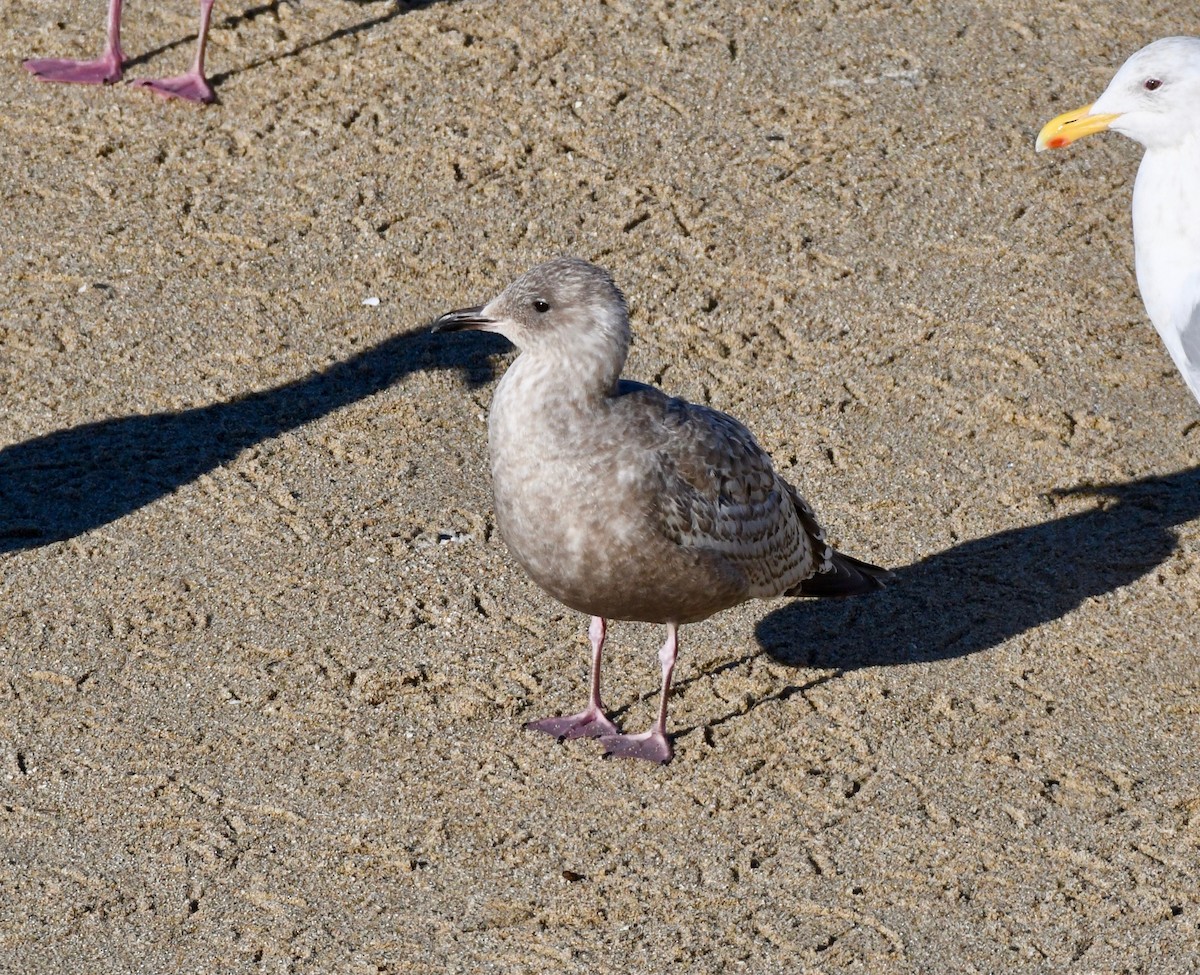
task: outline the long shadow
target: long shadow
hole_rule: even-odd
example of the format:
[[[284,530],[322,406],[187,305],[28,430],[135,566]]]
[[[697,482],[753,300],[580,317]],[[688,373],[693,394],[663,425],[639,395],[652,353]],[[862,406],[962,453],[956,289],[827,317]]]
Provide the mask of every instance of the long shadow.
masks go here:
[[[459,342],[448,336],[430,337],[426,326],[397,335],[345,361],[291,383],[224,402],[183,411],[121,417],[68,428],[0,450],[0,553],[28,549],[67,539],[109,523],[152,502],[233,458],[243,448],[297,427],[383,390],[416,370],[457,369],[473,387],[490,380],[494,374],[489,357],[509,347],[497,336],[472,336],[473,342]]]
[[[764,617],[755,629],[759,644],[771,657],[788,664],[847,670],[869,666],[887,666],[955,658],[987,649],[1070,612],[1090,597],[1106,594],[1127,585],[1161,565],[1178,545],[1172,527],[1200,517],[1200,466],[1163,477],[1057,491],[1056,495],[1086,494],[1097,497],[1097,508],[966,542],[895,571],[886,591],[844,601],[794,601]]]
[[[238,68],[210,74],[208,80],[215,86],[232,76],[248,70],[294,57],[308,50],[373,28],[415,10],[430,6],[441,0],[348,0],[356,6],[363,7],[385,3],[390,9],[386,12],[334,31],[323,37],[300,45],[292,49],[250,63]],[[262,16],[276,13],[282,6],[295,6],[301,0],[268,0],[262,3],[248,7],[241,12],[225,16],[214,24],[226,29],[234,29],[245,23],[251,22]],[[191,34],[168,42],[124,61],[126,69],[140,66],[163,54],[180,47],[189,47],[197,41],[197,33]]]
[[[308,50],[331,43],[337,40],[367,31],[414,10],[429,6],[439,0],[409,0],[409,2],[393,2],[387,11],[355,24],[332,31],[325,36],[298,45],[287,50],[245,64],[240,67],[212,75],[210,80],[215,86],[230,77],[261,67],[297,57]],[[372,0],[351,0],[358,5],[363,7]]]

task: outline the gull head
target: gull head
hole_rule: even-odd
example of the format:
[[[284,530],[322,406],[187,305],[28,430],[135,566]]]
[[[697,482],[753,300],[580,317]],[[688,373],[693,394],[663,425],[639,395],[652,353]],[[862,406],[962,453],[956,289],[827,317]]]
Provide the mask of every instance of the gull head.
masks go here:
[[[1200,37],[1168,37],[1151,43],[1131,56],[1117,72],[1101,96],[1093,103],[1063,114],[1048,122],[1038,134],[1036,150],[1062,148],[1087,135],[1111,129],[1139,142],[1148,149],[1171,148],[1200,134]]]
[[[487,304],[450,312],[435,320],[431,330],[440,332],[471,329],[498,332],[524,352],[561,352],[567,355],[583,353],[585,349],[604,350],[623,362],[630,340],[629,320],[624,296],[604,269],[578,258],[560,257],[535,267],[518,278]]]

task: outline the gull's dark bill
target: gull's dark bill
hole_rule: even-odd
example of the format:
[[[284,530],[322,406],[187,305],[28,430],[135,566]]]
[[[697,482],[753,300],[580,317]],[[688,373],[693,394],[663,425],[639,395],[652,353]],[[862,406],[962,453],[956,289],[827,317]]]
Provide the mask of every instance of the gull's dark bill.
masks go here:
[[[492,320],[482,314],[483,305],[446,312],[432,323],[431,332],[436,333],[481,329],[493,324]]]

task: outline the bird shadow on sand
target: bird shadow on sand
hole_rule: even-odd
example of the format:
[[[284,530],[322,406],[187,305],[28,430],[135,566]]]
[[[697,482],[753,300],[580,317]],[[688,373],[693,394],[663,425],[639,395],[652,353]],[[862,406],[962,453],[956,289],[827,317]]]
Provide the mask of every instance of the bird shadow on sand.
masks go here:
[[[1096,506],[1086,511],[968,541],[891,572],[885,590],[844,600],[792,600],[764,616],[754,630],[761,650],[725,660],[673,683],[673,693],[750,663],[763,651],[775,661],[794,667],[825,671],[802,683],[788,683],[725,714],[704,717],[698,723],[673,729],[673,739],[698,730],[709,731],[771,701],[784,701],[859,668],[941,661],[980,652],[1063,616],[1087,600],[1124,587],[1163,564],[1178,546],[1172,528],[1200,517],[1200,466],[1164,476],[1111,484],[1089,484],[1047,492],[1051,500],[1075,496],[1094,497]],[[618,722],[635,706],[658,697],[657,687],[609,713]]]
[[[1096,506],[1086,511],[968,541],[895,570],[884,591],[859,598],[828,602],[794,601],[766,615],[755,628],[759,644],[773,659],[791,665],[844,670],[945,660],[990,649],[1015,636],[1062,617],[1086,601],[1128,585],[1163,564],[1178,546],[1173,527],[1200,517],[1200,466],[1169,475],[1113,484],[1086,485],[1049,492],[1050,499],[1084,495],[1095,498]]]
[[[232,69],[210,74],[208,80],[215,87],[225,80],[243,72],[296,57],[305,52],[340,39],[358,34],[389,22],[403,15],[447,0],[347,0],[355,7],[386,6],[386,11],[356,23],[334,30],[324,36]],[[245,8],[239,13],[229,14],[214,22],[214,26],[224,29],[235,29],[260,17],[277,14],[281,7],[295,7],[302,0],[271,0]],[[141,66],[161,55],[182,47],[192,47],[199,36],[193,32],[127,59],[124,63],[125,69]]]
[[[388,10],[357,23],[333,30],[324,36],[303,42],[291,48],[247,63],[239,67],[211,75],[210,81],[216,85],[233,76],[262,67],[295,58],[308,51],[375,28],[413,11],[434,5],[443,0],[410,0],[406,3],[395,0],[385,0]],[[279,6],[279,1],[245,11],[237,21],[249,19],[252,13],[257,16]],[[375,5],[375,0],[350,0],[357,6]],[[228,20],[222,22],[223,26],[237,26]]]
[[[0,449],[0,554],[34,548],[74,537],[132,513],[232,459],[244,448],[298,427],[383,390],[415,371],[458,369],[472,388],[492,380],[494,372],[490,357],[510,347],[502,338],[488,335],[470,344],[431,336],[424,326],[396,335],[344,361],[290,383],[223,402],[187,410],[114,418],[72,427]]]

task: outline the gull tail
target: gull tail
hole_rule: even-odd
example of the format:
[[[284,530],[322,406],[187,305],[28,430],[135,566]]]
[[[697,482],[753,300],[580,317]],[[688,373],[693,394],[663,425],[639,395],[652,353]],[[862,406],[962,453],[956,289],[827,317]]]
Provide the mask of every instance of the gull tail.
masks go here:
[[[884,588],[889,572],[880,567],[834,551],[831,568],[812,576],[783,595],[791,597],[842,597],[863,594]]]

